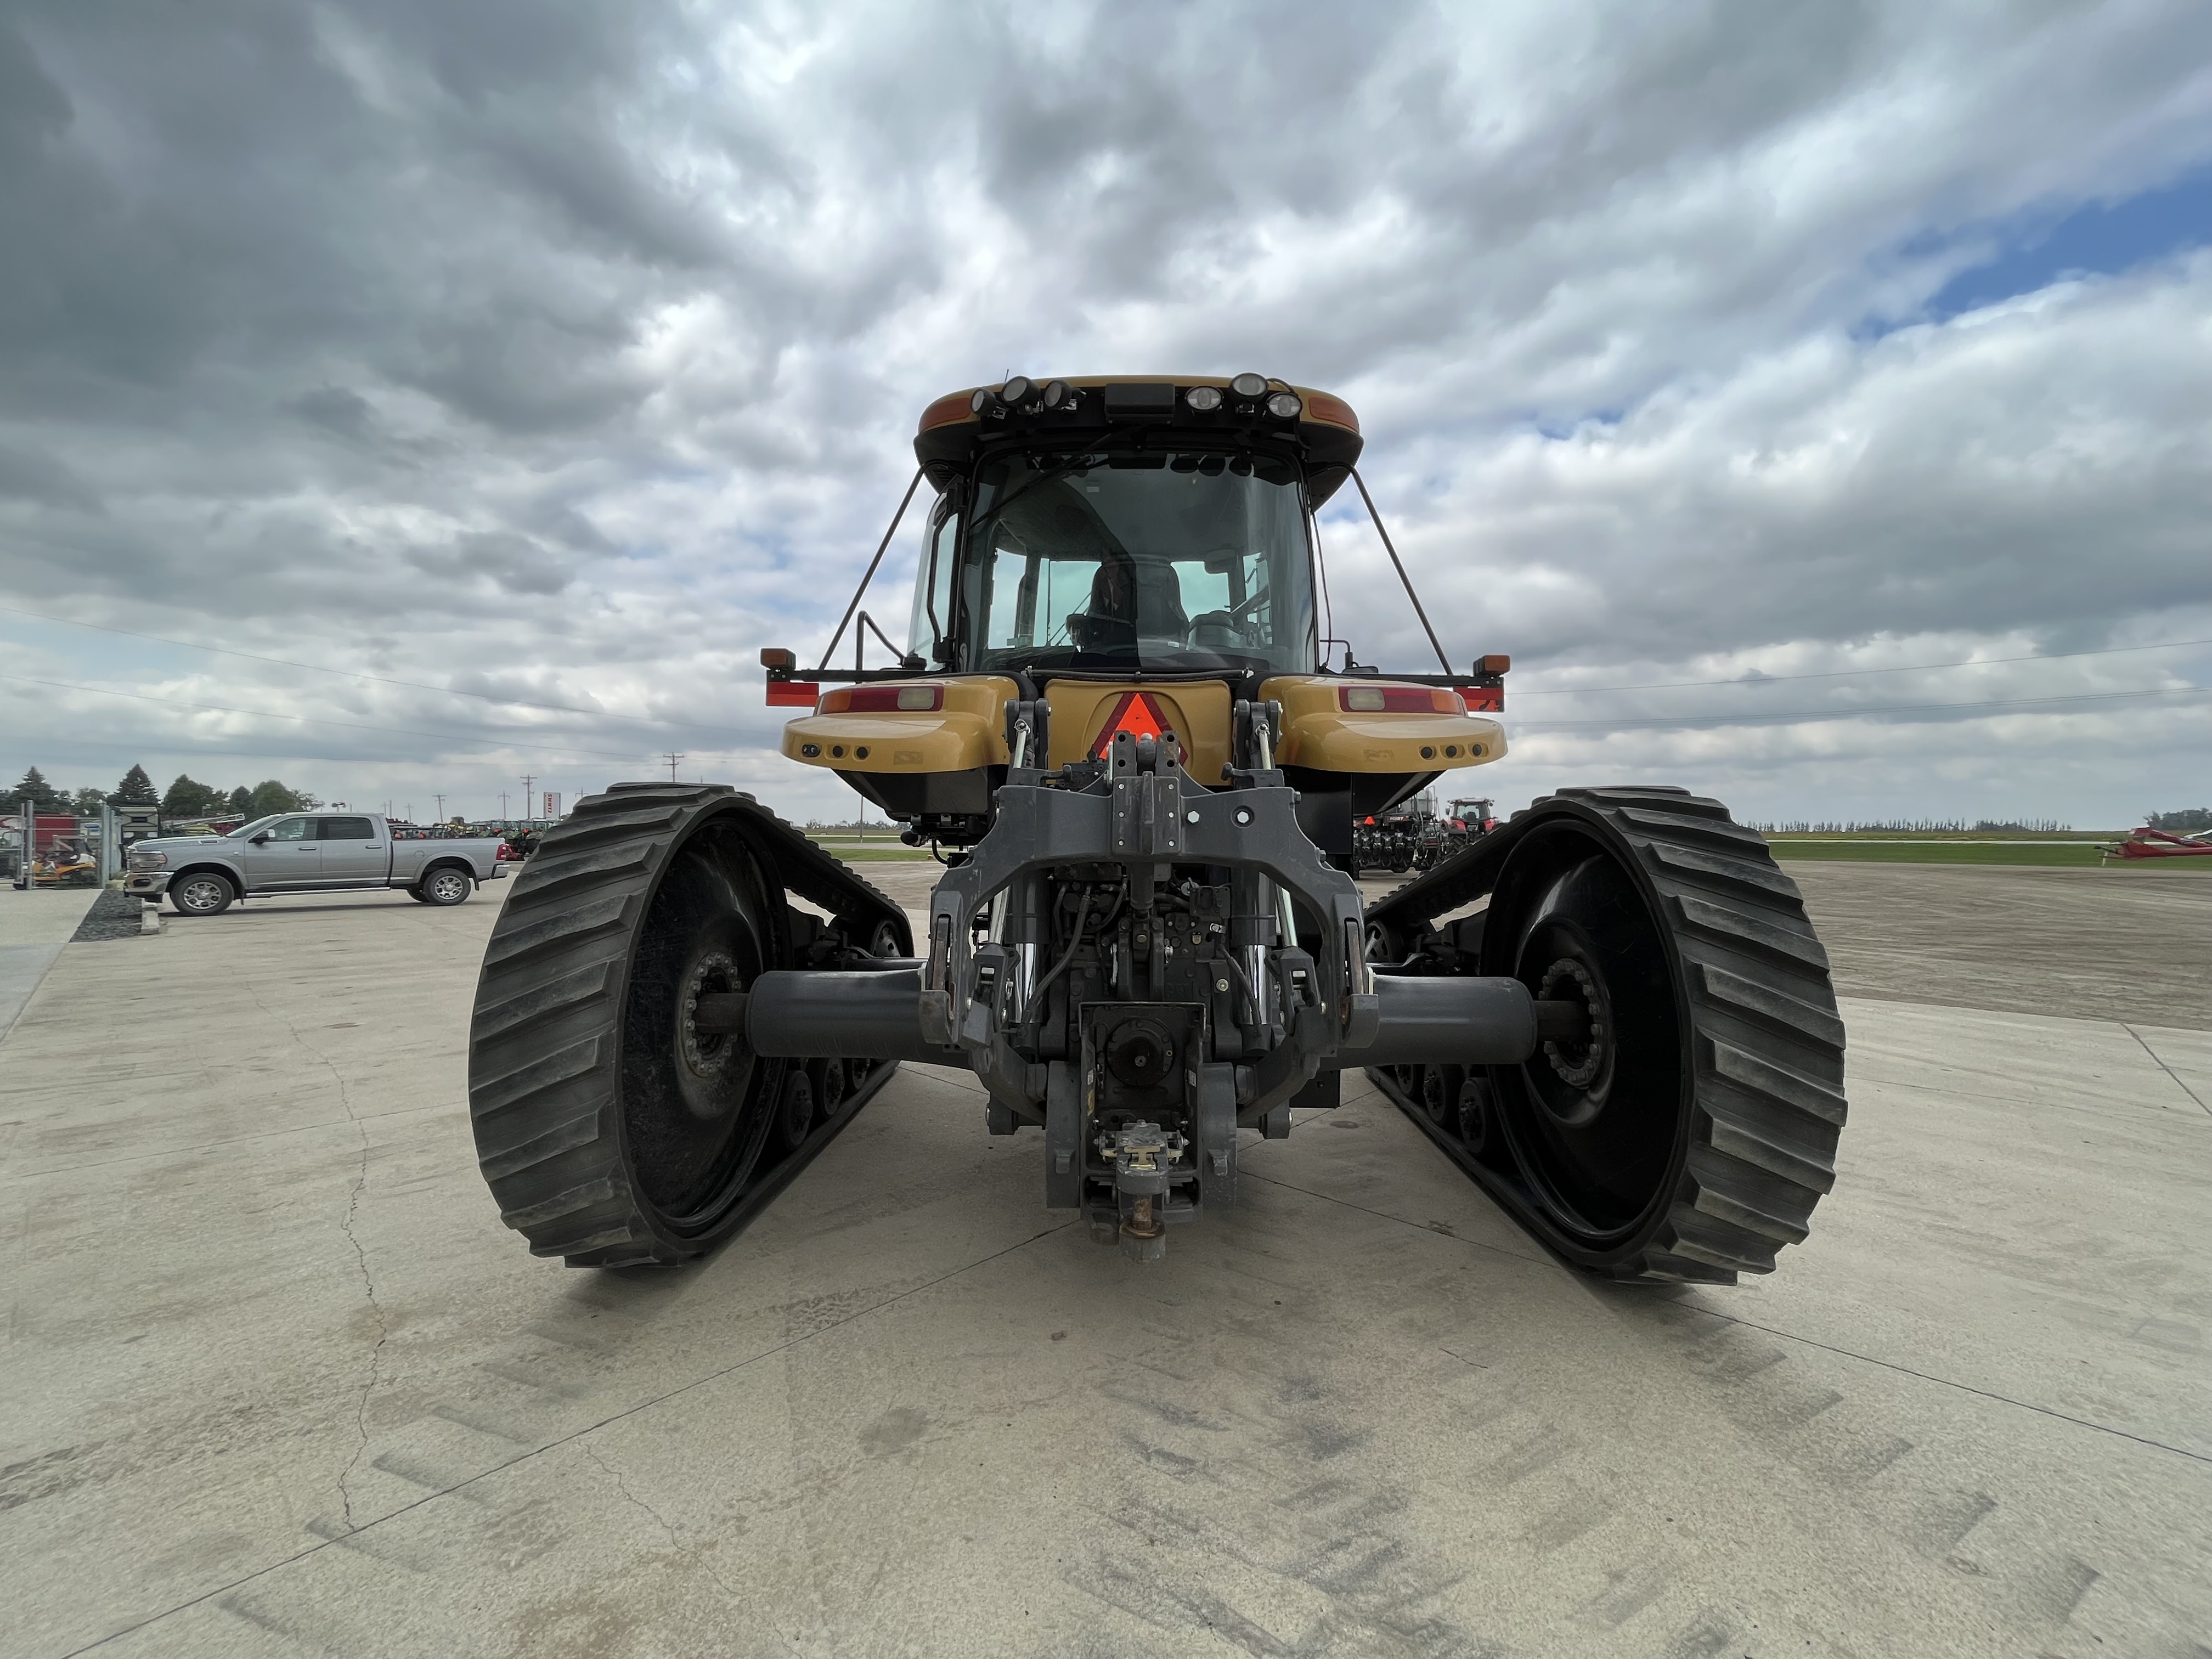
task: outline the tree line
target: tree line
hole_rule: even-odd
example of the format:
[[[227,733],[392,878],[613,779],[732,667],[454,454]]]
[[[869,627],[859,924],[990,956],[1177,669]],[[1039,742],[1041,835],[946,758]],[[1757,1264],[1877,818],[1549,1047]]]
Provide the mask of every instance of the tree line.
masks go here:
[[[69,791],[52,784],[34,764],[0,804],[0,811],[14,812],[26,799],[35,801],[35,812],[94,817],[105,806],[157,806],[163,818],[186,819],[239,814],[252,818],[287,811],[310,810],[322,805],[319,798],[271,779],[252,786],[240,785],[227,791],[199,782],[180,773],[164,792],[158,789],[142,765],[133,764],[111,793],[89,786]]]

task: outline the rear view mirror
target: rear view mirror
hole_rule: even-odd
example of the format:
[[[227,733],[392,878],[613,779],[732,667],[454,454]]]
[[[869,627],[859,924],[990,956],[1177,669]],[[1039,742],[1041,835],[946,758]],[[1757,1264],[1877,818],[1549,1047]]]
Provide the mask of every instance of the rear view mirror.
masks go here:
[[[264,831],[257,834],[251,838],[252,844],[258,845],[266,843],[271,839],[268,832]]]

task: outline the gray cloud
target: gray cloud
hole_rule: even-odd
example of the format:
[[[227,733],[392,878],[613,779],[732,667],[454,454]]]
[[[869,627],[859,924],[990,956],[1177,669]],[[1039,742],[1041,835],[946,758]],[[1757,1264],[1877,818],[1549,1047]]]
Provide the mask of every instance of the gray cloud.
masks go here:
[[[1437,8],[640,9],[519,0],[270,7],[215,0],[188,9],[0,3],[0,604],[438,684],[563,686],[553,700],[709,729],[501,710],[428,693],[322,689],[363,721],[520,741],[501,722],[545,723],[598,782],[663,748],[703,750],[797,810],[845,810],[834,788],[774,762],[753,652],[825,637],[911,466],[904,441],[928,397],[1010,370],[1257,367],[1351,395],[1370,432],[1370,471],[1456,653],[1512,649],[1532,680],[1638,664],[1644,678],[1905,659],[2162,637],[2212,604],[2206,575],[2205,265],[2182,257],[1929,325],[1926,302],[2020,216],[2146,191],[2212,157],[2212,14],[2181,3],[1982,14],[1892,4]],[[1650,760],[1826,810],[1852,736],[1825,726],[1603,738],[1559,726],[1522,744],[1501,789]],[[1420,641],[1369,538],[1333,516],[1339,609],[1368,657],[1417,663]],[[301,766],[495,781],[514,757],[292,727]],[[84,744],[275,742],[270,724],[88,697],[69,707]],[[1984,757],[2042,740],[1952,720],[1897,739],[1907,791],[1987,790]],[[2080,738],[2155,772],[2203,738],[2179,708]],[[297,673],[219,659],[220,702],[296,708]],[[47,677],[93,683],[116,665],[45,633]],[[2076,771],[2100,800],[2130,787],[2103,758]],[[2043,685],[2104,686],[2087,668],[2053,666]],[[1645,707],[1633,696],[1577,706],[1593,717]],[[869,606],[902,614],[901,571]],[[177,659],[179,688],[216,665]]]

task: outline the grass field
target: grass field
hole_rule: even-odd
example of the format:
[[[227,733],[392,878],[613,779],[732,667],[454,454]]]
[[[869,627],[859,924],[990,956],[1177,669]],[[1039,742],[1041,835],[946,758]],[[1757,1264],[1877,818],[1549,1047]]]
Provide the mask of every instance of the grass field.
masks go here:
[[[864,839],[850,835],[818,833],[810,836],[812,840],[845,862],[906,861],[928,861],[930,855],[927,849],[910,848],[900,843],[893,835],[871,836]]]
[[[1963,836],[1956,838],[1848,836],[1769,836],[1769,844],[1778,861],[1819,860],[2091,868],[2136,869],[2196,869],[2212,873],[2212,859],[2175,859],[2124,863],[2117,859],[2104,866],[2098,847],[2120,838],[2120,832],[2094,840],[2066,836],[1986,837]]]

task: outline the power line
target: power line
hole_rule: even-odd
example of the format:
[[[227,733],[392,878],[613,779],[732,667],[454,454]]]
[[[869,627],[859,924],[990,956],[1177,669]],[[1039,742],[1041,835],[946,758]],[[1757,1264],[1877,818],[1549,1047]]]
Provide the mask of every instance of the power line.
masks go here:
[[[563,712],[647,725],[726,732],[739,729],[727,726],[712,726],[655,717],[635,716],[570,705],[558,705],[473,691],[313,664],[46,615],[1,605],[0,613],[71,627],[368,682],[551,712]]]
[[[1548,689],[1515,687],[1516,696],[1588,695],[1599,693],[1699,687],[1753,686],[1807,680],[1891,673],[1931,672],[1957,668],[2128,653],[2212,645],[2212,640],[2201,639],[2154,644],[1913,665],[1900,665],[1787,675],[1765,675],[1717,680],[1664,682],[1607,686]]]
[[[1616,730],[1684,726],[1705,726],[1852,719],[1877,719],[1897,714],[2001,708],[2022,708],[2170,696],[2212,693],[2212,686],[2191,685],[2142,690],[1916,705],[1872,706],[1855,708],[1755,714],[1726,714],[1517,723],[1515,729],[1524,731]]]
[[[283,720],[388,734],[406,735],[470,744],[484,744],[482,736],[425,732],[422,731],[201,703],[151,694],[126,691],[17,675],[0,674],[1,680],[142,701],[207,712],[222,712],[259,719]],[[635,752],[591,751],[564,745],[544,745],[500,739],[490,746],[525,749],[558,753],[629,760],[635,758]]]

